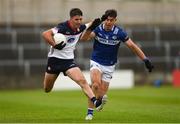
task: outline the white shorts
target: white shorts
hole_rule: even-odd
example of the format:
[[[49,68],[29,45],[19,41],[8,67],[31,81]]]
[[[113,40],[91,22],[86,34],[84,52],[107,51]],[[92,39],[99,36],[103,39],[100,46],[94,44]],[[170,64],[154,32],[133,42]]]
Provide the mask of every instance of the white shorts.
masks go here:
[[[105,66],[98,63],[92,60],[90,60],[90,71],[93,69],[98,69],[102,74],[102,80],[108,83],[110,83],[110,81],[112,78],[113,73],[115,69],[115,65],[109,66]]]

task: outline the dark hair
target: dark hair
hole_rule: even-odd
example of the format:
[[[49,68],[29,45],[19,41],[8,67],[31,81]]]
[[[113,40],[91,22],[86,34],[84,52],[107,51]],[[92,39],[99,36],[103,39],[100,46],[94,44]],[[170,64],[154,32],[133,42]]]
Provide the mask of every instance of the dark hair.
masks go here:
[[[82,11],[78,8],[72,8],[70,11],[70,17],[77,16],[75,15],[83,16],[83,15]]]
[[[107,15],[111,17],[112,17],[116,18],[117,16],[117,11],[114,9],[108,9],[110,10],[106,10],[105,13]]]

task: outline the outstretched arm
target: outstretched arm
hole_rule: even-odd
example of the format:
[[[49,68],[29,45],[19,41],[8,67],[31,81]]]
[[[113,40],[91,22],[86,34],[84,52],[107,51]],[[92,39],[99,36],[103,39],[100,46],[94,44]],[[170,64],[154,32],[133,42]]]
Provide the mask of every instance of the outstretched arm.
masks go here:
[[[92,32],[101,22],[102,21],[98,18],[94,19],[93,23],[92,21],[90,25],[82,35],[80,39],[80,40],[85,41],[89,40],[94,37],[94,33]]]
[[[86,41],[90,40],[95,37],[95,33],[90,31],[85,31],[82,35],[80,39],[82,41]]]
[[[142,60],[145,60],[143,59],[147,58],[141,49],[129,38],[125,43],[128,47],[129,48]]]
[[[82,35],[80,39],[80,40],[87,41],[85,40],[89,40],[94,37],[95,37],[95,35],[92,31],[98,26],[102,23],[101,22],[105,21],[107,19],[108,15],[104,14],[103,14],[101,18],[97,18],[92,21],[90,25],[87,29]]]
[[[154,67],[149,59],[147,58],[142,50],[129,38],[125,43],[140,59],[145,63],[145,65],[149,72],[151,72]]]

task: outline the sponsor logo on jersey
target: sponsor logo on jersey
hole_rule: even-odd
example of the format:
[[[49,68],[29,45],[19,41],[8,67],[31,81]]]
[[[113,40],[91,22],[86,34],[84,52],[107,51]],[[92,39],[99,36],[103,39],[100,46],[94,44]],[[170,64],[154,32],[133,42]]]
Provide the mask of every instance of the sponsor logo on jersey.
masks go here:
[[[69,43],[71,43],[75,41],[75,38],[70,38],[66,41]]]
[[[100,43],[105,44],[112,45],[116,45],[121,41],[117,40],[112,40],[108,39],[108,40],[103,38],[97,37],[96,36],[96,41],[97,39]]]

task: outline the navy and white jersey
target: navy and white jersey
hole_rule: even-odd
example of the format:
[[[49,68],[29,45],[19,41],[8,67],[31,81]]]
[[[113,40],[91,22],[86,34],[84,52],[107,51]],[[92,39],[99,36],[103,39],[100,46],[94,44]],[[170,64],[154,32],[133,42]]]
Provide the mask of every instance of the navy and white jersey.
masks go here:
[[[109,31],[105,31],[104,28],[104,24],[101,24],[93,31],[95,34],[96,35],[94,39],[93,51],[92,53],[91,60],[92,60],[99,63],[100,64],[107,66],[114,65],[117,61],[117,56],[119,47],[121,42],[126,42],[129,38],[126,32],[121,28],[117,26],[113,26],[111,30]]]
[[[79,29],[75,30],[73,30],[70,26],[68,21],[60,23],[56,26],[57,27],[52,28],[52,30],[54,34],[56,33],[60,33],[64,34],[67,40],[66,46],[61,50],[56,49],[51,46],[50,50],[48,54],[48,57],[54,57],[62,59],[74,59],[74,51],[76,44],[78,41],[82,33],[86,28],[86,25],[81,25]]]

